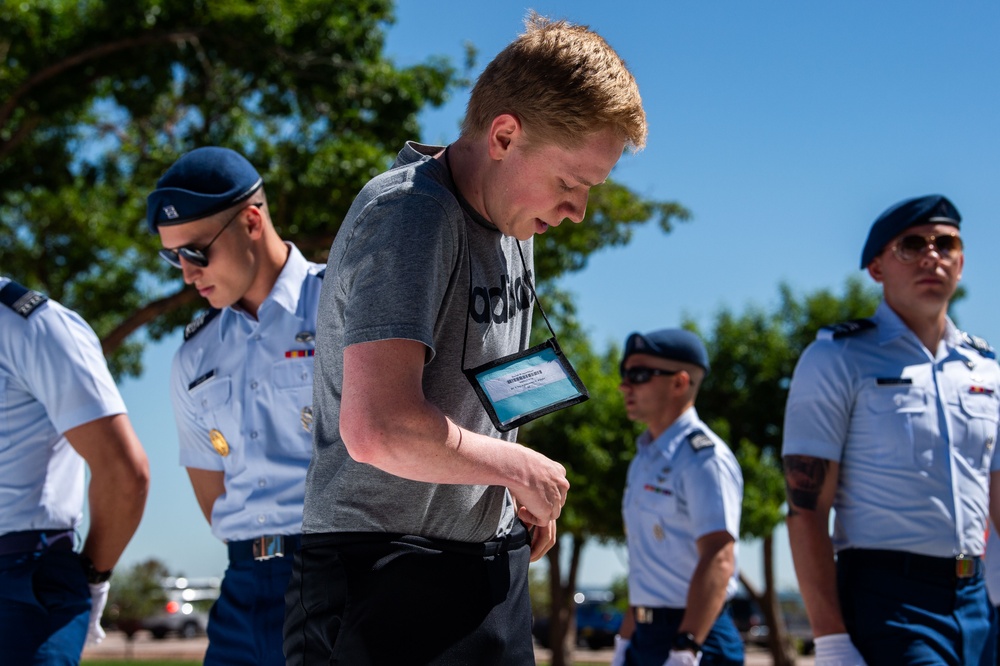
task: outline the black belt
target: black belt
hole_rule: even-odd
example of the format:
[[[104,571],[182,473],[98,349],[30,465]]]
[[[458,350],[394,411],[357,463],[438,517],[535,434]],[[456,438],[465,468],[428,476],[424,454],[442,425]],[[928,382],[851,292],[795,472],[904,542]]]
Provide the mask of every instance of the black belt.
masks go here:
[[[973,578],[982,575],[984,568],[982,557],[964,554],[953,557],[936,557],[902,551],[863,549],[845,549],[837,554],[838,562],[850,566],[871,567],[888,570],[907,576],[919,576],[953,583],[958,580]]]
[[[0,556],[5,555],[49,551],[73,551],[75,531],[71,530],[34,530],[8,533],[0,536]]]
[[[530,543],[530,534],[521,521],[516,520],[509,535],[494,538],[485,542],[464,542],[395,533],[351,532],[321,533],[311,533],[304,536],[303,543],[305,548],[320,546],[350,547],[354,546],[379,545],[395,543],[405,544],[464,555],[490,557],[518,549]]]
[[[267,535],[244,541],[232,541],[227,543],[230,561],[234,562],[251,561],[264,561],[275,558],[292,557],[301,544],[301,535]]]
[[[685,608],[656,607],[634,606],[634,615],[636,623],[641,624],[652,624],[655,622],[663,622],[678,621],[684,616]]]

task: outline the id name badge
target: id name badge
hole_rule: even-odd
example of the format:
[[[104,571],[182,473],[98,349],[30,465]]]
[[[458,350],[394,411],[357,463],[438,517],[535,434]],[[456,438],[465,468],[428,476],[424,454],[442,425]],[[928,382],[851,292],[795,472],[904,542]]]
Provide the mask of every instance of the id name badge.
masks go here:
[[[587,400],[590,394],[553,337],[545,343],[464,371],[495,427],[501,432],[505,432],[544,415]]]

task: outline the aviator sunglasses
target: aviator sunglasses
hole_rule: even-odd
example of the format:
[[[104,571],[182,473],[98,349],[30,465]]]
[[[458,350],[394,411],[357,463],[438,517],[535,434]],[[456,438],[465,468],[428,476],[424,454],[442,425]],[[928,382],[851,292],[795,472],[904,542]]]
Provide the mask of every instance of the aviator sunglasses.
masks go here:
[[[937,251],[942,260],[951,260],[958,256],[963,250],[964,245],[958,234],[930,235],[909,234],[899,239],[893,246],[893,252],[898,260],[904,263],[912,263],[920,258],[925,248],[931,248]]]
[[[189,247],[183,247],[175,249],[168,249],[164,248],[159,250],[159,256],[172,266],[178,269],[182,269],[181,258],[193,265],[202,268],[209,266],[208,252],[213,243],[217,240],[230,224],[249,206],[262,207],[263,201],[242,207],[228,220],[211,240],[201,250]]]
[[[622,371],[622,378],[626,383],[634,385],[643,384],[649,382],[653,376],[671,376],[683,371],[679,370],[667,370],[638,366],[634,366]]]

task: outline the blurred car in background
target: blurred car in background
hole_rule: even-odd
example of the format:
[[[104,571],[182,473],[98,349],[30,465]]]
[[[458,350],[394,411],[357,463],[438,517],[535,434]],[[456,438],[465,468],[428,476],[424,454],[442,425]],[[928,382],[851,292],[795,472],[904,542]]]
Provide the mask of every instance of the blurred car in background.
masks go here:
[[[158,612],[142,620],[141,626],[151,632],[154,638],[161,639],[170,634],[176,634],[186,639],[205,634],[207,628],[209,612],[214,601],[220,596],[220,580],[216,578],[200,578],[168,577],[160,582],[166,601]]]
[[[614,593],[609,590],[580,590],[573,596],[576,609],[576,645],[596,649],[614,646],[614,636],[618,633],[624,617],[623,612],[614,605],[615,598]],[[550,621],[548,617],[534,618],[532,626],[532,633],[539,645],[545,648],[550,648],[549,633]]]
[[[742,587],[734,598],[730,600],[730,610],[735,624],[745,643],[766,646],[770,635],[770,631],[765,615],[757,602]],[[800,593],[793,591],[783,591],[778,593],[778,603],[783,615],[788,635],[792,638],[801,654],[810,654],[814,648],[814,643],[810,625]]]

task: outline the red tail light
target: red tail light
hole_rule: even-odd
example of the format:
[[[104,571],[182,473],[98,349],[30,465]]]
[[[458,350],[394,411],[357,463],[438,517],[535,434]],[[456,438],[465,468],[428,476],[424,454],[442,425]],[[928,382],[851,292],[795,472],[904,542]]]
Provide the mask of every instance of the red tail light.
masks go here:
[[[166,605],[166,612],[169,614],[175,614],[180,610],[180,606],[179,602],[171,600]]]

